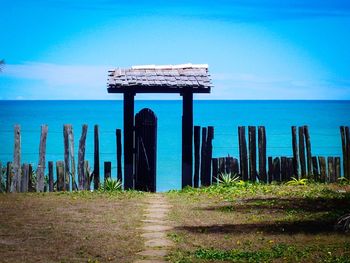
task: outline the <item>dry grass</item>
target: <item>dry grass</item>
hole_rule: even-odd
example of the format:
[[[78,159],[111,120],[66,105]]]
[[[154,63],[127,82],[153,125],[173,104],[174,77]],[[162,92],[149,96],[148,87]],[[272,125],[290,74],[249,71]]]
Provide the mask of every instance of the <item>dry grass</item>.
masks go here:
[[[210,262],[195,256],[201,249],[208,250],[211,254],[214,263],[215,257],[219,257],[216,252],[236,251],[240,257],[232,256],[231,261],[240,262],[350,262],[350,235],[334,231],[334,225],[339,215],[350,211],[350,199],[348,194],[329,193],[336,187],[332,186],[314,186],[294,187],[295,195],[290,195],[291,187],[283,186],[273,186],[277,191],[272,191],[267,195],[261,194],[259,190],[243,189],[241,197],[231,197],[224,193],[189,192],[168,194],[173,207],[170,217],[178,225],[170,236],[176,243],[176,247],[173,251],[170,258],[172,262]],[[246,252],[270,251],[282,245],[288,251],[286,256],[274,258],[274,254],[269,252],[273,257],[260,259],[244,254]],[[302,197],[304,192],[311,190],[312,194]],[[288,197],[278,193],[283,193],[288,192]],[[344,192],[349,187],[341,187]]]
[[[142,194],[124,193],[112,195],[86,192],[86,193],[5,194],[0,194],[0,262],[132,262],[135,258],[135,253],[141,250],[143,245],[137,229],[140,224],[140,218],[142,214]]]

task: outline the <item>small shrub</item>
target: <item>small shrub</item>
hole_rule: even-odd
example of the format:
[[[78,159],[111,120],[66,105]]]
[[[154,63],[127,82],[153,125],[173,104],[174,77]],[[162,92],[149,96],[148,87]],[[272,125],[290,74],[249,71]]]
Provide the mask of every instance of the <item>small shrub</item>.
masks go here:
[[[285,184],[288,185],[294,185],[292,186],[301,185],[306,185],[308,183],[308,179],[304,178],[305,179],[297,179],[294,177],[291,178],[293,179],[289,181]]]
[[[103,191],[112,192],[117,191],[121,191],[122,189],[122,182],[119,180],[114,180],[110,178],[106,178],[108,179],[101,185],[100,190]]]
[[[223,186],[226,187],[232,186],[233,185],[239,182],[239,176],[236,175],[238,174],[225,173],[221,173],[217,179],[218,183]]]

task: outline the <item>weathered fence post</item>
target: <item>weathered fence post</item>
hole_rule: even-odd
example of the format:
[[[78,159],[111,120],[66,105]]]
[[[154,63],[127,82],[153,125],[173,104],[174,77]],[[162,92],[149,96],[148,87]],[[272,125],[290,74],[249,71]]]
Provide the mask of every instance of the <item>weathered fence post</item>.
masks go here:
[[[272,182],[273,170],[273,159],[272,157],[268,157],[268,175],[267,182],[270,183]]]
[[[319,181],[319,177],[320,177],[319,171],[318,160],[316,156],[314,156],[312,157],[313,169],[314,179],[315,181]]]
[[[84,177],[85,175],[84,184],[84,190],[90,190],[90,170],[89,163],[86,159],[84,162]]]
[[[327,158],[328,168],[328,180],[326,180],[330,183],[331,183],[335,182],[334,165],[334,157],[329,157]]]
[[[200,174],[201,186],[208,186],[205,176],[206,174],[206,163],[207,165],[206,159],[207,153],[206,155],[207,146],[206,148],[207,134],[207,129],[206,127],[202,127],[202,137],[201,154],[201,162],[200,167],[201,165]]]
[[[195,188],[198,188],[199,184],[199,179],[200,161],[200,126],[194,126],[194,171],[193,184]]]
[[[348,177],[349,178],[346,178],[350,180],[350,130],[348,126],[346,126],[345,129],[346,144],[347,160],[346,159],[347,167]]]
[[[105,183],[108,178],[110,179],[111,177],[111,162],[104,162],[104,181]]]
[[[20,193],[21,192],[28,192],[28,188],[29,174],[29,165],[27,164],[23,164],[22,167],[21,185]]]
[[[259,181],[261,181],[265,183],[267,183],[266,163],[266,131],[264,126],[259,126],[258,129],[258,142],[259,162]]]
[[[117,181],[118,179],[121,183],[122,181],[122,161],[121,163],[122,157],[122,151],[121,134],[121,129],[116,129],[116,141],[117,149],[116,148],[117,155]]]
[[[275,181],[280,182],[281,180],[281,168],[280,159],[279,157],[275,157],[273,161],[273,177],[272,181]]]
[[[6,192],[10,192],[11,191],[12,177],[13,177],[12,170],[12,162],[7,162],[6,177]]]
[[[218,165],[219,171],[218,169],[218,174],[217,178],[220,178],[223,173],[224,175],[225,171],[225,165],[226,159],[224,158],[219,158],[218,161]]]
[[[70,191],[70,172],[69,153],[69,129],[70,125],[64,125],[63,129],[64,137],[64,170],[65,168],[64,177],[64,186],[62,190],[66,191]]]
[[[286,181],[287,177],[287,159],[286,157],[282,157],[280,158],[281,164],[281,180],[282,182]]]
[[[94,127],[94,169],[93,173],[94,177],[94,190],[98,190],[99,189],[100,181],[100,170],[99,161],[100,163],[99,156],[99,127],[100,126],[96,125]]]
[[[249,145],[249,175],[250,179],[252,182],[256,182],[256,172],[257,174],[256,165],[256,127],[254,126],[248,126]]]
[[[295,178],[299,178],[300,180],[299,165],[299,156],[298,152],[297,135],[297,128],[296,126],[292,126],[292,140],[293,156],[293,160],[294,174]]]
[[[326,161],[325,157],[318,156],[319,165],[320,173],[320,181],[322,182],[326,182],[327,173],[326,168]]]
[[[53,192],[54,190],[54,181],[53,177],[54,171],[53,173],[54,167],[53,167],[54,165],[52,161],[49,161],[48,164],[48,169],[49,173],[48,176],[48,180],[49,192]]]
[[[205,177],[205,181],[207,185],[210,185],[211,183],[211,168],[212,150],[212,141],[214,138],[214,127],[212,126],[208,126],[207,131],[206,150],[206,154]]]
[[[39,150],[39,160],[37,170],[37,174],[36,191],[39,192],[43,192],[44,190],[45,169],[46,161],[45,163],[46,147],[46,143],[48,130],[48,126],[46,125],[42,125],[41,128],[41,132]]]
[[[312,162],[311,145],[311,141],[308,126],[304,126],[304,131],[306,144],[307,162],[308,177],[312,178],[313,171],[312,166]]]
[[[299,127],[298,129],[299,135],[299,150],[300,168],[300,178],[304,178],[306,175],[306,168],[305,151],[305,145],[304,140],[305,142],[304,135],[304,129],[303,127]]]
[[[70,164],[71,171],[70,173],[71,175],[72,191],[76,191],[77,189],[76,178],[75,173],[76,175],[76,169],[74,151],[74,138],[73,127],[74,126],[70,125],[68,136],[69,142],[69,146]]]
[[[348,179],[349,178],[348,165],[348,160],[347,143],[346,138],[345,127],[344,126],[340,126],[341,139],[342,145],[342,149],[343,165],[343,169],[344,177]]]
[[[232,160],[231,167],[231,172],[237,176],[239,175],[239,163],[237,158],[233,158]]]
[[[14,149],[14,154],[13,169],[14,175],[11,186],[11,192],[20,192],[21,169],[21,138],[20,127],[19,125],[15,125],[14,130],[14,142],[15,140]]]
[[[218,170],[218,158],[213,158],[212,161],[212,180],[211,178],[212,184],[217,184]]]
[[[340,157],[336,157],[334,158],[335,166],[335,180],[338,181],[341,175],[340,170],[341,169],[340,166],[341,166],[340,161]]]
[[[230,174],[232,173],[232,169],[233,157],[228,156],[228,157],[225,158],[225,173]]]
[[[243,126],[239,126],[238,129],[239,145],[239,149],[240,167],[240,171],[242,179],[242,180],[247,181],[248,179],[248,169],[247,150],[247,146],[245,132],[245,127]]]
[[[2,162],[0,162],[0,192],[5,192],[6,190],[7,189],[2,189],[2,185],[3,185],[2,181],[3,173],[2,166]],[[4,182],[5,184],[7,183],[5,182]]]
[[[56,162],[56,166],[57,184],[57,191],[64,191],[66,189],[65,186],[65,173],[64,162],[62,161],[58,161]]]
[[[78,160],[78,178],[79,190],[84,190],[85,183],[86,177],[84,173],[84,168],[85,154],[86,142],[86,138],[88,126],[85,123],[82,127],[82,131],[81,136],[79,141]]]

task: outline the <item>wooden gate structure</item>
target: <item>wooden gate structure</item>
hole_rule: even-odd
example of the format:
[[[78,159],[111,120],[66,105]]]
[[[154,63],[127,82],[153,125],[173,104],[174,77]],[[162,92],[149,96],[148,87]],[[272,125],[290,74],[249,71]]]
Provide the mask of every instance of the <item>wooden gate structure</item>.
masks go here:
[[[137,93],[179,93],[183,98],[182,129],[182,188],[188,186],[192,186],[193,154],[192,146],[193,142],[193,93],[210,93],[212,84],[209,75],[207,65],[200,65],[185,64],[181,65],[175,65],[157,66],[153,65],[139,66],[135,66],[126,69],[120,68],[109,71],[107,93],[123,93],[124,99],[123,105],[124,147],[124,189],[134,189],[135,185],[135,150],[134,133],[135,129],[134,118],[134,98]]]

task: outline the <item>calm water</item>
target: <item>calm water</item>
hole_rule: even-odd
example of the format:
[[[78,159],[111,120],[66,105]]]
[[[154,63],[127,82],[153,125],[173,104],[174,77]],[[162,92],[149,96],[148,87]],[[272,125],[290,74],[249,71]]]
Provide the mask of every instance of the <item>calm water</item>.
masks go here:
[[[350,101],[194,101],[194,121],[195,125],[216,127],[213,145],[214,156],[238,156],[238,149],[237,126],[242,125],[262,125],[266,126],[268,156],[291,155],[291,125],[309,125],[313,155],[336,156],[341,156],[341,143],[339,129],[339,125],[350,125]],[[73,124],[75,139],[75,150],[77,150],[82,124],[88,124],[87,147],[86,159],[93,165],[93,124],[100,124],[100,141],[101,163],[102,170],[104,161],[112,161],[112,176],[116,177],[116,164],[115,128],[122,128],[122,101],[0,101],[0,159],[3,163],[12,160],[13,150],[13,124],[20,124],[22,131],[22,161],[32,163],[36,166],[38,159],[38,153],[41,124],[47,124],[49,128],[47,144],[47,159],[52,161],[63,160],[63,124]],[[145,107],[151,108],[158,117],[158,140],[157,187],[158,191],[180,188],[181,182],[181,121],[182,101],[135,101],[135,112]]]

